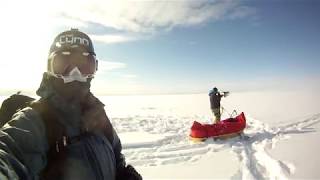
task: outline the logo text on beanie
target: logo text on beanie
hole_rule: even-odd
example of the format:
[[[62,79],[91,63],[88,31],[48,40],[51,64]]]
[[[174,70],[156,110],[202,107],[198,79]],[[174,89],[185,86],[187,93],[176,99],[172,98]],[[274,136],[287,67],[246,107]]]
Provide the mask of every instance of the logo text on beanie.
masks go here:
[[[61,35],[59,39],[59,42],[61,45],[66,44],[79,44],[89,46],[89,40],[85,38],[75,36],[71,34],[72,35]]]

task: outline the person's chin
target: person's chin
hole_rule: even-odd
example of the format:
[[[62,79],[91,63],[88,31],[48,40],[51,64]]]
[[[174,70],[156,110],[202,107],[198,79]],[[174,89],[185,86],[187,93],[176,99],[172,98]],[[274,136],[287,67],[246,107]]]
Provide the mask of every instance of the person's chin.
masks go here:
[[[60,79],[55,79],[54,83],[54,87],[57,91],[67,102],[72,103],[76,103],[83,102],[87,96],[90,91],[90,83],[86,83],[74,81],[75,82],[66,83],[62,83],[64,82]]]
[[[85,99],[87,96],[89,92],[89,90],[87,89],[83,89],[79,90],[79,89],[76,91],[70,92],[69,97],[67,98],[70,103],[77,103],[75,104],[82,103],[84,100],[85,102]]]

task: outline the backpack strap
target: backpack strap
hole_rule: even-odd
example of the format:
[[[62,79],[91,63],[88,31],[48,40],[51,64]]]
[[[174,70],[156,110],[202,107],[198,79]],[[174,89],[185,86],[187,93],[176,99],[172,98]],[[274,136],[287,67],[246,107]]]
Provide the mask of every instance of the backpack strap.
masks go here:
[[[58,139],[63,136],[64,132],[63,133],[64,129],[62,125],[60,125],[56,119],[56,117],[55,113],[52,112],[52,108],[50,108],[50,106],[47,101],[41,100],[38,101],[36,101],[31,104],[30,103],[30,107],[37,111],[40,115],[44,123],[46,130],[49,147],[55,144],[56,139]]]
[[[58,179],[62,177],[65,164],[65,160],[67,156],[65,147],[66,145],[66,130],[64,126],[60,124],[57,120],[57,116],[56,114],[47,101],[43,100],[38,100],[40,101],[33,102],[30,106],[40,114],[44,123],[46,130],[46,134],[49,147],[47,154],[47,165],[40,175],[41,179]]]

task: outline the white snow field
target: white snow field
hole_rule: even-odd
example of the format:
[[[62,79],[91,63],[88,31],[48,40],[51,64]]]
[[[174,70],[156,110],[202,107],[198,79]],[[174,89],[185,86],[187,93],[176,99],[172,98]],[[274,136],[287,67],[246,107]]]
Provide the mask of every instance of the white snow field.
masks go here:
[[[106,105],[106,111],[119,135],[123,145],[123,152],[126,157],[127,163],[132,164],[142,175],[145,180],[162,180],[239,179],[247,180],[254,179],[320,179],[320,172],[318,167],[320,163],[320,147],[319,143],[320,135],[320,94],[312,91],[296,92],[247,92],[231,93],[227,98],[223,98],[222,105],[225,109],[222,117],[227,118],[233,110],[245,113],[247,120],[247,126],[244,132],[244,138],[236,137],[225,140],[217,140],[209,139],[205,142],[195,143],[189,140],[190,128],[194,120],[203,123],[211,123],[212,119],[209,103],[208,94],[158,95],[136,96],[103,96],[99,97]],[[6,97],[2,96],[1,101]]]
[[[106,105],[106,109],[123,143],[123,152],[126,156],[127,162],[134,165],[141,173],[145,179],[165,179],[169,180],[182,179],[311,179],[320,179],[320,173],[317,168],[320,161],[318,154],[320,150],[319,140],[320,136],[320,97],[312,93],[278,92],[260,92],[252,93],[245,92],[241,93],[234,93],[222,100],[222,106],[226,109],[222,118],[227,118],[234,109],[240,112],[244,111],[247,118],[247,126],[244,132],[247,138],[236,137],[231,139],[215,141],[211,139],[200,143],[191,142],[188,137],[192,123],[196,120],[203,123],[210,123],[212,116],[209,107],[208,94],[170,95],[144,96],[117,96],[101,97]]]

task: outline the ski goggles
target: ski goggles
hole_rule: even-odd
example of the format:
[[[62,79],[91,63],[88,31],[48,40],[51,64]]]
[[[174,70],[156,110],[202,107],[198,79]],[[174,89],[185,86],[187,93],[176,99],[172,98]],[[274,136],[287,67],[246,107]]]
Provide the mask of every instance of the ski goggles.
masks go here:
[[[60,51],[52,53],[49,57],[48,71],[50,75],[64,80],[64,83],[68,83],[74,81],[87,82],[88,77],[89,78],[93,78],[97,70],[97,67],[98,63],[96,58],[94,54],[88,52],[78,51],[73,50],[71,51],[65,50],[67,51]]]

